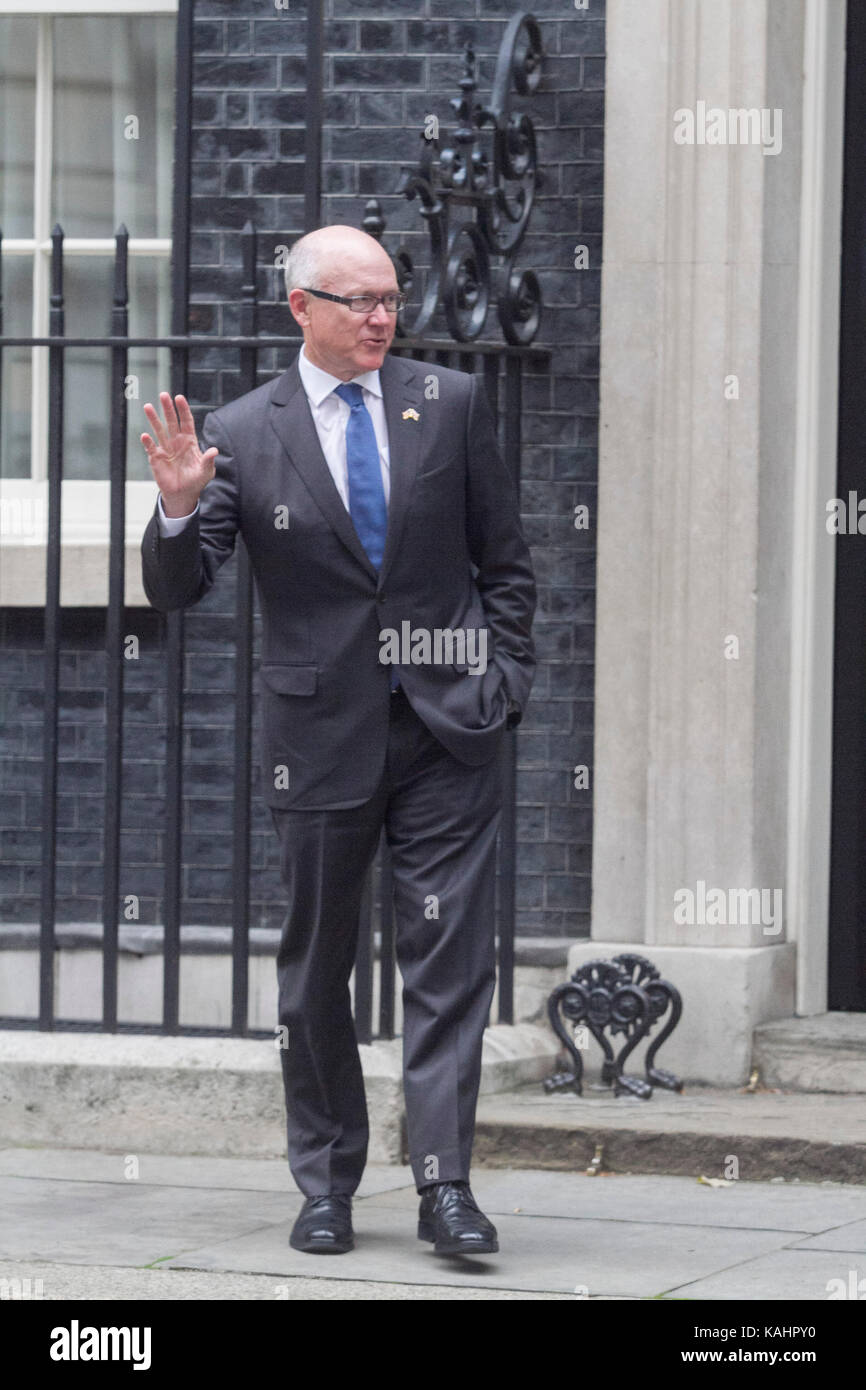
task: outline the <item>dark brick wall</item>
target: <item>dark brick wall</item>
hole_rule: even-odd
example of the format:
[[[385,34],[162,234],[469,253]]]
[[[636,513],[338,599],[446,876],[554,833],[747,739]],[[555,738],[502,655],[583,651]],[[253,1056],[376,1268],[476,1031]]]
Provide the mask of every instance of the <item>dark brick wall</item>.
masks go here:
[[[196,609],[188,626],[185,661],[183,845],[183,923],[224,924],[230,920],[232,839],[233,619],[225,613],[224,597],[213,591]],[[105,721],[105,609],[63,610],[60,673],[57,888],[59,921],[101,921]],[[39,919],[40,892],[43,666],[41,609],[0,609],[0,697],[4,714],[0,737],[0,921],[28,922]],[[138,921],[149,924],[162,922],[166,760],[164,618],[150,609],[127,609],[123,633],[139,637],[139,658],[125,661],[123,789],[120,892],[138,898]],[[258,766],[254,768],[251,926],[279,925],[281,910],[275,836],[269,814],[258,794]],[[258,729],[258,700],[254,704],[254,739]]]
[[[586,501],[595,517],[603,148],[604,0],[578,11],[565,0],[543,0],[532,8],[541,25],[546,55],[542,86],[526,106],[536,122],[544,181],[517,264],[539,272],[546,306],[539,342],[554,349],[549,370],[529,374],[524,385],[523,513],[540,589],[535,631],[540,661],[532,700],[519,735],[518,932],[528,935],[588,935],[590,902],[591,790],[575,790],[572,770],[578,762],[591,766],[595,533],[574,530],[574,507]],[[199,0],[196,4],[190,327],[194,332],[231,333],[239,329],[240,229],[249,217],[259,229],[260,328],[265,332],[293,331],[274,252],[303,231],[304,22],[294,14],[253,0]],[[463,70],[462,44],[474,39],[480,99],[488,96],[500,38],[516,6],[508,0],[331,0],[327,10],[323,221],[360,223],[366,198],[378,196],[387,219],[386,246],[405,238],[423,261],[424,236],[416,205],[394,195],[401,165],[415,160],[426,116],[438,115],[444,136],[454,125],[449,103]],[[230,878],[233,563],[228,564],[208,599],[188,613],[184,921],[228,922]],[[63,672],[60,916],[67,921],[99,915],[101,709],[99,613],[69,614]],[[38,905],[39,614],[7,611],[3,630],[6,700],[0,808],[3,872],[0,917],[32,921]],[[129,670],[123,891],[142,895],[142,921],[159,921],[162,783],[162,619],[133,609],[126,630],[143,635],[140,669]],[[280,894],[270,819],[255,797],[253,926],[279,921]],[[189,384],[198,416],[239,392],[236,362],[215,350],[197,354]],[[263,378],[287,365],[289,355],[262,353]],[[588,247],[590,269],[574,269],[574,247]],[[487,336],[501,336],[492,315]]]

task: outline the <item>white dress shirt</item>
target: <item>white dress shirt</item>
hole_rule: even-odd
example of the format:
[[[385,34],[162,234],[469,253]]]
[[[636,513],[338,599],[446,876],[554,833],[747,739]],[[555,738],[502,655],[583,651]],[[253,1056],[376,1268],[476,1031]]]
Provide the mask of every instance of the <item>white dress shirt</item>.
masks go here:
[[[298,360],[299,371],[325,459],[345,508],[349,510],[348,476],[346,452],[346,426],[350,413],[350,406],[333,392],[343,382],[309,361],[302,346]],[[390,465],[386,418],[379,369],[357,375],[351,380],[362,387],[364,403],[371,417],[378,446],[386,507],[390,496]],[[170,518],[165,515],[160,493],[157,509],[159,531],[163,537],[178,535],[198,509],[198,502],[193,512],[184,517]]]

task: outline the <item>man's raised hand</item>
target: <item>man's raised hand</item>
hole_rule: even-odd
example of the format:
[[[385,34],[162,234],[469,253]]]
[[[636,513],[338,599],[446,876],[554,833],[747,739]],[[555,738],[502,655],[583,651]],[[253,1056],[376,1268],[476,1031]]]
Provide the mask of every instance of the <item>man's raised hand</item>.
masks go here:
[[[188,402],[182,394],[172,398],[168,392],[160,392],[160,398],[165,418],[164,425],[158,413],[149,402],[143,408],[156,437],[157,443],[146,433],[140,436],[162,498],[165,515],[171,517],[187,516],[194,510],[201,492],[215,474],[214,461],[219,451],[214,447],[202,452],[199,446],[192,414]]]

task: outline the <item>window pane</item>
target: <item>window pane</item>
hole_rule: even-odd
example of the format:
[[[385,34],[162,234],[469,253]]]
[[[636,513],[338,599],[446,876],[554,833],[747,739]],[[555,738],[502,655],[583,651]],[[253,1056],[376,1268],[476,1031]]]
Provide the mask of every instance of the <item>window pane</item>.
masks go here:
[[[141,348],[130,350],[128,372],[137,378],[138,397],[127,401],[127,477],[129,481],[152,480],[153,476],[140,440],[140,433],[151,430],[142,408],[144,402],[158,403],[159,391],[170,389],[171,355],[169,349]],[[156,259],[136,257],[130,259],[130,334],[141,337],[167,335],[171,329],[171,269],[169,258]]]
[[[33,237],[33,221],[35,82],[37,21],[34,17],[0,16],[0,177],[0,229],[6,238]]]
[[[53,21],[55,78],[54,150],[52,222],[59,221],[68,236],[111,236],[122,221],[133,237],[168,237],[171,233],[171,213],[175,21],[172,15],[58,17]]]
[[[31,352],[23,347],[5,347],[0,354],[0,369],[2,373],[2,412],[0,416],[0,477],[7,478],[29,477],[31,473],[30,447],[31,431]],[[2,262],[3,332],[10,336],[29,336],[32,331],[32,290],[33,262],[31,256],[3,255]]]
[[[110,349],[69,348],[66,357],[64,478],[71,479],[107,479],[109,473],[110,421]],[[108,257],[72,256],[65,259],[66,331],[69,336],[105,336],[109,333],[113,286],[112,262]],[[139,397],[127,400],[127,445],[128,481],[149,480],[153,478],[139,438],[149,427],[141,406],[146,401],[157,402],[159,390],[169,389],[170,354],[167,349],[143,348],[129,352],[128,374],[137,379],[131,385]],[[170,332],[170,263],[167,258],[132,257],[129,261],[130,336],[156,336]]]

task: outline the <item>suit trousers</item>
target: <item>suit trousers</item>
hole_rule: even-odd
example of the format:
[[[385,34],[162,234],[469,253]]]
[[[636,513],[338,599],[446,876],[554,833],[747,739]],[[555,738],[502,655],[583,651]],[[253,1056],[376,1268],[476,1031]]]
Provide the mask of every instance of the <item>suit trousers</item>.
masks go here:
[[[417,1189],[433,1180],[469,1180],[483,1037],[495,985],[495,845],[501,810],[501,758],[473,768],[460,762],[431,734],[400,689],[392,695],[386,763],[377,793],[361,806],[340,810],[273,810],[288,906],[277,957],[278,1017],[288,1042],[280,1051],[285,1091],[289,1165],[302,1194],[354,1193],[362,1177],[368,1150],[368,1114],[349,991],[356,950],[364,882],[384,828],[392,859],[396,956],[403,982],[403,1078],[410,1160]]]

